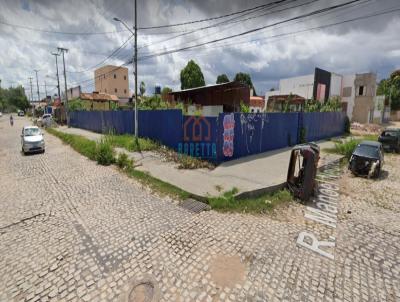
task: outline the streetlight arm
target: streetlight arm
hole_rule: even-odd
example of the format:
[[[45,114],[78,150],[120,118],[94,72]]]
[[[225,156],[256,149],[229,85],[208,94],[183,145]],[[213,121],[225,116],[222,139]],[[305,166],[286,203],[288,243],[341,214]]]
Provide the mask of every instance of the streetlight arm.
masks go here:
[[[135,35],[135,34],[129,26],[122,20],[118,18],[114,18],[114,20],[123,24],[127,30],[128,30],[133,34],[131,35]]]

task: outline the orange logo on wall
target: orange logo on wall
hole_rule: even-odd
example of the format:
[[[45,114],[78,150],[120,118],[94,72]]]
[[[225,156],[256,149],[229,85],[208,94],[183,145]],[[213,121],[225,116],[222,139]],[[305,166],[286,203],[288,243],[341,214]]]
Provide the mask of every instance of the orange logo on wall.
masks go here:
[[[204,141],[210,141],[211,139],[211,126],[209,122],[204,116],[197,117],[193,116],[192,116],[186,120],[183,126],[184,136],[184,141],[191,141],[195,142]],[[189,125],[193,120],[193,123],[191,129],[191,134]],[[204,136],[203,134],[205,132]]]

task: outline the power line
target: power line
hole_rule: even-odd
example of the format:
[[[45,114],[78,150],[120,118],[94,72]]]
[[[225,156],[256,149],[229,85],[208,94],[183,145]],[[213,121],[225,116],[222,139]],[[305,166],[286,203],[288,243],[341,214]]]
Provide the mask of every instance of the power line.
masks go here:
[[[77,32],[61,31],[45,29],[37,28],[18,24],[7,22],[3,20],[0,20],[0,24],[2,24],[10,27],[33,31],[46,33],[51,34],[74,35],[100,35],[113,34],[118,33],[125,32],[128,31],[123,29],[121,30],[110,31],[96,32]],[[164,25],[157,26],[143,27],[137,28],[140,30],[144,30],[173,27],[209,21],[219,19],[249,11],[262,7],[270,5],[271,4],[264,4],[255,7],[228,14],[220,16],[209,18],[198,20],[191,21],[180,23]],[[280,0],[274,2],[283,2],[288,0]]]
[[[182,48],[165,51],[160,53],[156,53],[152,55],[145,56],[140,59],[145,59],[174,53],[189,49],[196,48],[206,45],[234,38],[250,34],[256,32],[281,24],[311,16],[319,14],[328,11],[341,7],[354,3],[361,1],[362,0],[353,0],[348,2],[347,2],[329,7],[310,12],[306,14],[300,15],[281,21],[271,24],[252,29],[241,33],[228,36],[201,43],[195,45],[183,47]]]
[[[179,23],[162,25],[145,27],[138,27],[139,30],[144,30],[155,29],[164,28],[175,27],[185,25],[193,24],[210,21],[219,19],[239,14],[245,12],[251,11],[257,9],[262,8],[287,1],[288,0],[279,0],[273,2],[261,5],[231,13],[219,16],[202,19],[198,20],[190,21]]]
[[[117,53],[126,46],[127,43],[132,39],[133,35],[129,35],[131,36],[122,44],[111,53],[104,59],[100,62],[84,70],[78,71],[67,71],[67,73],[81,73],[89,71],[94,69],[103,64],[109,59]]]
[[[154,42],[146,44],[140,47],[139,48],[139,49],[158,44],[162,43],[184,36],[200,31],[220,26],[221,25],[229,25],[230,23],[234,23],[241,22],[241,18],[249,14],[264,10],[266,8],[270,8],[270,7],[275,5],[275,8],[276,7],[283,4],[288,0],[283,1],[282,0],[278,1],[272,2],[271,3],[264,5],[260,8],[254,9],[249,12],[246,12],[240,16],[236,16],[236,17],[213,24],[196,29],[188,31],[186,31],[178,35],[169,38]],[[292,0],[289,2],[295,2],[299,0],[297,0]],[[282,9],[285,10],[290,9],[294,7],[289,7],[291,8]],[[315,2],[320,0],[314,0],[310,2]],[[304,5],[309,3],[304,3],[306,4],[301,4]],[[268,12],[271,13],[275,13],[273,12]]]
[[[385,11],[383,11],[376,13],[372,14],[358,17],[337,22],[320,26],[310,28],[287,33],[278,34],[267,37],[239,42],[221,44],[215,45],[217,46],[211,49],[230,46],[234,45],[251,43],[259,41],[268,40],[274,38],[289,36],[290,36],[316,30],[319,30],[335,26],[360,20],[366,19],[382,15],[384,15],[399,11],[400,11],[400,8],[396,8]],[[188,50],[184,50],[187,51],[192,51],[196,49],[190,49]],[[203,48],[206,49],[210,49],[208,48]]]
[[[45,29],[41,29],[22,25],[10,23],[6,22],[7,21],[0,20],[0,24],[2,24],[10,27],[33,31],[37,32],[41,32],[51,34],[75,35],[98,35],[113,34],[123,32],[127,31],[125,30],[110,31],[104,32],[71,32],[57,31]]]
[[[271,14],[278,13],[295,8],[296,8],[314,3],[319,1],[321,0],[312,0],[307,2],[296,5],[289,7],[284,8],[279,10],[269,11],[260,15],[244,18],[246,19],[242,19],[236,20],[239,18],[237,17],[222,22],[211,25],[194,30],[169,38],[159,41],[151,43],[147,43],[149,44],[139,47],[142,48],[150,46],[171,40],[189,34],[199,31],[219,26],[220,25],[224,25],[235,24],[241,22],[243,22],[257,18]],[[209,35],[205,36],[203,36],[196,39],[188,42],[189,43],[195,42],[200,40],[205,37],[208,37]],[[219,31],[216,33],[219,33],[228,29],[232,28],[232,26],[229,27]],[[297,0],[293,0],[290,2],[295,2],[299,0]],[[238,17],[240,18],[244,16],[245,15]]]

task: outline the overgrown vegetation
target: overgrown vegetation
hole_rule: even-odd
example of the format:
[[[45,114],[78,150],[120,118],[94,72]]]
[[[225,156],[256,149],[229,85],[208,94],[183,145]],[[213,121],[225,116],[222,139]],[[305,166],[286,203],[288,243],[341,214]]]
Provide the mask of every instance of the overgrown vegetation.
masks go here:
[[[319,101],[315,100],[307,100],[304,104],[303,112],[330,112],[339,111],[342,109],[340,99],[337,97],[332,97],[325,102],[323,103]]]
[[[30,105],[24,89],[21,85],[16,87],[10,87],[7,89],[0,88],[0,111],[3,112],[15,112],[19,109],[24,111],[30,107]]]
[[[133,168],[134,161],[131,158],[130,160],[127,154],[122,152],[123,153],[120,153],[116,161],[117,166],[121,169],[128,169]]]
[[[348,139],[343,140],[339,140],[335,142],[335,146],[332,148],[328,148],[324,150],[328,152],[331,153],[339,154],[345,156],[346,159],[350,159],[351,156],[354,150],[361,141],[368,140],[377,141],[378,137],[377,135],[364,135],[366,136],[358,137],[352,137]]]
[[[291,201],[293,198],[288,190],[284,189],[273,193],[265,194],[259,197],[254,198],[236,199],[235,196],[239,191],[235,188],[231,190],[223,193],[221,196],[213,198],[209,198],[209,203],[212,208],[219,211],[226,212],[257,213],[265,213],[269,212],[277,206],[284,203]]]
[[[250,107],[242,101],[240,103],[240,112],[245,113],[250,113]]]
[[[344,127],[344,131],[346,134],[350,134],[351,132],[351,125],[349,117],[346,114],[345,118]]]
[[[47,131],[52,134],[59,138],[64,142],[69,145],[76,151],[92,160],[96,160],[96,142],[79,135],[69,134],[58,131],[52,128],[46,128]]]
[[[114,147],[118,147],[126,149],[127,151],[134,152],[145,151],[156,150],[160,148],[160,144],[159,144],[152,140],[147,138],[139,138],[136,140],[134,136],[128,134],[118,135],[114,135],[111,131],[109,134],[105,135],[105,139],[108,143]]]
[[[111,143],[105,139],[98,143],[78,135],[72,134],[67,134],[56,130],[52,128],[47,128],[47,131],[59,138],[64,142],[70,145],[73,149],[92,160],[96,161],[100,164],[107,165],[115,164],[130,177],[134,178],[147,187],[161,195],[168,196],[179,200],[183,200],[194,196],[189,193],[173,185],[158,179],[145,172],[135,169],[133,160],[129,158],[126,153],[121,153],[115,159],[113,147]],[[237,188],[224,193],[218,197],[210,197],[206,200],[213,209],[224,212],[257,213],[255,214],[267,213],[279,205],[292,200],[292,196],[286,189],[273,193],[268,194],[255,198],[236,199],[234,195],[238,192]]]
[[[377,95],[384,95],[389,98],[391,99],[391,109],[394,110],[400,110],[400,69],[398,70],[393,71],[388,79],[383,79],[379,82],[377,90]]]
[[[107,166],[112,164],[115,163],[115,152],[112,145],[107,140],[103,139],[96,145],[96,160],[99,164]]]
[[[84,101],[79,98],[77,98],[70,100],[68,103],[68,109],[71,111],[85,111],[86,109],[86,107]]]

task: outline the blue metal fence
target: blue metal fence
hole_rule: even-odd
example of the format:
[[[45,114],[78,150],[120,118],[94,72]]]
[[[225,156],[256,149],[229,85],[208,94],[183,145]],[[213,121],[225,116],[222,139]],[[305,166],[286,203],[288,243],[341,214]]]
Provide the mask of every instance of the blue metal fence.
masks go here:
[[[344,126],[345,114],[341,112],[305,113],[300,112],[292,113],[223,113],[216,117],[192,116],[183,116],[181,110],[139,110],[139,136],[153,139],[181,153],[210,160],[214,162],[221,162],[246,156],[290,146],[299,143],[300,131],[304,126],[307,141],[314,141],[339,135],[344,132]],[[134,111],[81,111],[70,113],[70,126],[86,129],[100,133],[105,133],[111,130],[118,134],[134,133]]]
[[[303,115],[303,126],[306,131],[306,141],[315,141],[336,136],[343,134],[344,130],[344,123],[346,115],[342,112],[313,112],[309,113],[298,113]]]
[[[222,141],[222,152],[220,158],[224,161],[241,157],[260,153],[297,144],[298,128],[298,113],[235,113],[233,114],[220,114],[219,119],[219,136]],[[224,132],[232,132],[229,128],[233,127],[230,125],[224,126],[223,122],[227,115],[232,117],[228,119],[234,121],[233,133],[224,136]],[[231,145],[230,140],[233,140],[233,152],[227,146],[224,153],[223,145]]]

